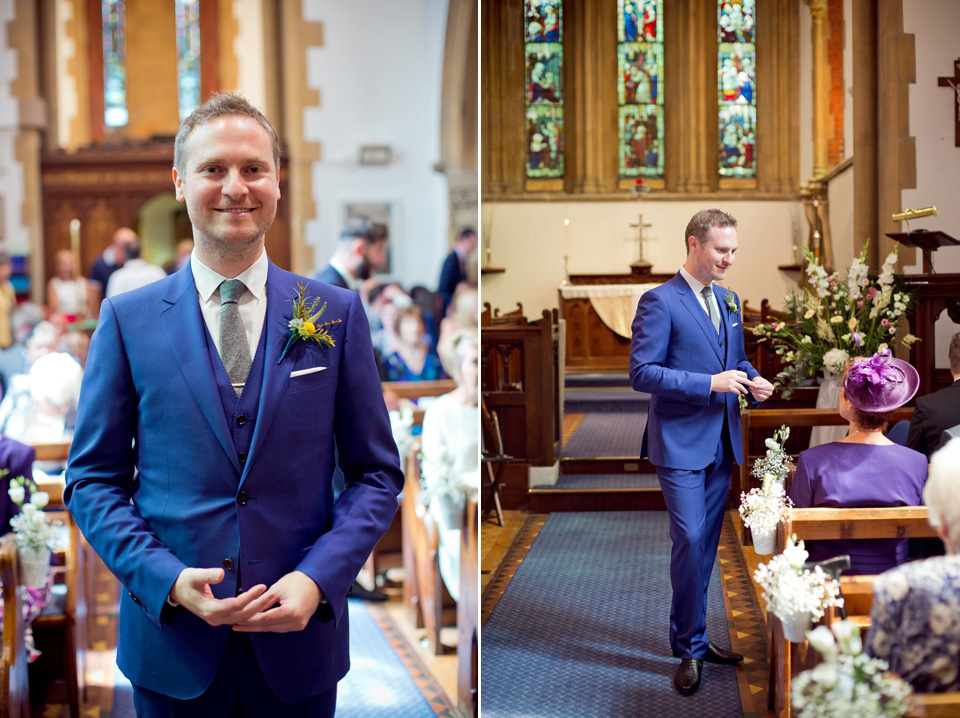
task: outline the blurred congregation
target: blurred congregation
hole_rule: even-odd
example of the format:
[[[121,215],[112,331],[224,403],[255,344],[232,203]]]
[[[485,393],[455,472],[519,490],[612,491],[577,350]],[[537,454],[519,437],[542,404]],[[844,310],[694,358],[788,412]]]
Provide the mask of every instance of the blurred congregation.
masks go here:
[[[277,216],[265,234],[265,254],[277,268],[359,294],[405,483],[393,522],[366,562],[349,595],[352,672],[340,683],[337,715],[475,715],[477,695],[477,527],[479,478],[477,172],[477,1],[419,0],[399,6],[375,0],[346,4],[257,0],[70,0],[40,3],[0,0],[0,285],[0,571],[4,609],[0,715],[134,715],[129,683],[115,666],[119,598],[126,592],[85,540],[64,504],[64,476],[82,398],[85,368],[107,301],[190,269],[197,256],[191,219],[171,177],[175,136],[183,119],[215,93],[239,93],[274,123],[281,143]],[[17,518],[36,516],[51,554],[38,578],[32,575]],[[333,477],[333,497],[347,490],[339,470]]]

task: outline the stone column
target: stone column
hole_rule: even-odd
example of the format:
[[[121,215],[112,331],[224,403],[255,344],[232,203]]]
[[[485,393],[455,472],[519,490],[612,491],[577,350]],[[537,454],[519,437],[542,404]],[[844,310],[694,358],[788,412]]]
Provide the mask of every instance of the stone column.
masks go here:
[[[813,21],[812,39],[813,47],[813,130],[814,158],[813,175],[818,178],[828,170],[829,73],[827,58],[827,28],[826,24],[827,4],[826,0],[804,0],[811,10]]]

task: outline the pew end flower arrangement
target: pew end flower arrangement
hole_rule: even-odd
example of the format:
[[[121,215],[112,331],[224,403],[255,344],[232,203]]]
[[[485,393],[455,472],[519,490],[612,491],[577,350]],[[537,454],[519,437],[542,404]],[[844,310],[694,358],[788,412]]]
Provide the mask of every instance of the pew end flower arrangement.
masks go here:
[[[795,536],[791,536],[783,553],[776,555],[765,564],[760,564],[754,573],[754,579],[762,589],[768,612],[772,613],[780,619],[785,637],[792,642],[802,642],[807,628],[824,615],[825,609],[832,606],[839,607],[843,605],[839,582],[833,579],[819,566],[804,568],[808,556],[803,541],[797,541]]]
[[[452,462],[443,450],[440,455],[431,455],[421,454],[421,482],[422,490],[420,496],[421,508],[425,511],[434,503],[433,512],[441,528],[448,529],[459,528],[464,511],[468,494],[477,488],[479,481],[479,472],[460,472],[453,470]]]
[[[49,494],[38,490],[33,479],[20,476],[11,480],[8,492],[11,499],[20,509],[20,513],[13,517],[10,522],[15,535],[15,539],[20,555],[23,575],[22,583],[27,586],[40,586],[45,583],[50,564],[51,551],[58,546],[57,524],[50,524],[43,510],[49,502]],[[25,503],[26,489],[30,488],[30,499]]]
[[[744,525],[751,530],[756,554],[773,554],[776,538],[776,529],[792,504],[785,491],[784,483],[789,473],[791,463],[784,446],[789,434],[789,427],[782,426],[765,442],[767,449],[765,455],[754,462],[751,474],[761,481],[761,486],[741,493],[741,503],[739,512]]]
[[[780,322],[762,323],[747,329],[759,337],[758,342],[769,342],[786,366],[776,377],[775,385],[782,389],[784,398],[789,398],[796,387],[825,371],[835,375],[842,373],[847,359],[852,356],[872,356],[882,345],[893,342],[900,321],[911,306],[913,298],[895,277],[896,250],[887,256],[876,279],[868,277],[865,246],[859,257],[855,258],[845,273],[837,272],[829,275],[807,247],[807,273],[810,286],[784,296],[786,319]],[[900,341],[908,348],[919,339],[908,333]]]
[[[851,715],[860,718],[899,718],[907,713],[911,688],[905,681],[889,671],[887,662],[863,653],[859,626],[850,621],[845,620],[834,623],[832,627],[818,626],[806,634],[809,643],[823,658],[823,662],[797,676],[792,685],[792,702],[798,718],[846,718]]]

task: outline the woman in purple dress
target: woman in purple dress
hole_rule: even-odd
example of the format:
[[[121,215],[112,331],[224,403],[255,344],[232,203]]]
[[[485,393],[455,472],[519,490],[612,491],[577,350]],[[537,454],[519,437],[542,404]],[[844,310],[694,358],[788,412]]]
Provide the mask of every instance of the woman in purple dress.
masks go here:
[[[893,411],[911,400],[917,390],[919,379],[917,372],[909,363],[892,357],[888,348],[883,347],[872,358],[848,360],[839,402],[840,415],[851,424],[848,436],[839,441],[812,448],[800,453],[796,471],[789,493],[796,507],[854,508],[922,505],[922,492],[927,472],[927,460],[924,455],[890,441],[882,434]],[[879,574],[905,561],[907,556],[907,539],[860,539],[854,540],[807,541],[806,545],[811,561],[820,561],[847,553],[851,558],[851,567],[847,574]]]

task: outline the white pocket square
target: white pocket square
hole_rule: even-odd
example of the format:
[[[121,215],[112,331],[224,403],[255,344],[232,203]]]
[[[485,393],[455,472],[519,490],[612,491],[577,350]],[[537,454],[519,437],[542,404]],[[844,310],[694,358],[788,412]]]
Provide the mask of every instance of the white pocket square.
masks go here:
[[[299,370],[295,370],[290,373],[290,378],[291,378],[321,371],[325,370],[329,367],[321,366],[319,367],[315,367],[304,369]]]
[[[732,327],[735,327],[739,325],[739,323],[738,322],[734,322],[732,325]]]

